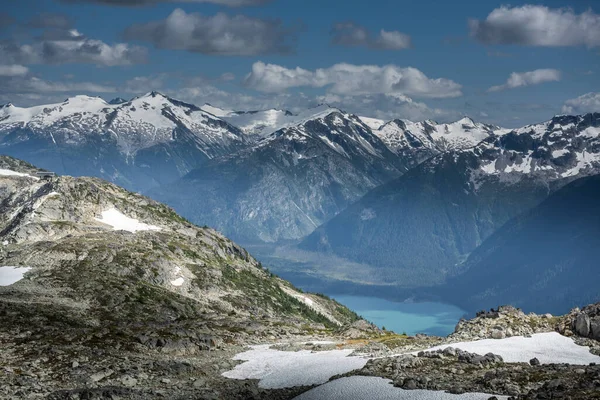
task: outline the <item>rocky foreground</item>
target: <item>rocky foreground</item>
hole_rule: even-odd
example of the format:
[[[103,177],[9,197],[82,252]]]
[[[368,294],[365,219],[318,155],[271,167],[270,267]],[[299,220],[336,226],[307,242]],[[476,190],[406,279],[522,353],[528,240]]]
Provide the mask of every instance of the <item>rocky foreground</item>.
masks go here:
[[[446,338],[419,335],[411,337],[381,330],[327,297],[302,292],[267,271],[243,249],[213,230],[194,226],[166,206],[98,179],[61,177],[50,180],[37,179],[35,167],[15,159],[0,157],[0,270],[21,271],[23,277],[0,285],[0,399],[291,399],[340,376],[360,376],[389,378],[400,394],[414,389],[441,390],[455,393],[478,392],[524,399],[574,398],[585,399],[600,398],[600,369],[589,363],[552,364],[533,357],[525,362],[514,362],[499,355],[458,349],[474,340],[489,339],[499,342],[510,338],[534,336],[548,332],[578,348],[582,358],[600,354],[600,303],[560,316],[526,314],[511,307],[502,307],[459,322],[454,333]],[[264,345],[249,351],[273,360],[243,358],[251,345]],[[319,371],[321,355],[333,373]],[[304,363],[295,370],[288,360],[294,357]],[[247,362],[256,362],[257,368],[242,371]],[[289,379],[300,375],[313,373],[310,379]],[[282,381],[273,378],[287,368]]]

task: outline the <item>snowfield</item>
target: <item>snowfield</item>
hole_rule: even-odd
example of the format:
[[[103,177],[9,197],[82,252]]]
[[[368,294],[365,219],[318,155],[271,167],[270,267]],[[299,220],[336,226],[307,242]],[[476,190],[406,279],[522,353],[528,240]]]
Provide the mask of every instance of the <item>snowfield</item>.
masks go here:
[[[438,391],[416,390],[408,391],[393,387],[387,379],[358,376],[340,379],[327,383],[330,377],[361,368],[367,363],[367,358],[348,356],[353,350],[337,350],[317,352],[306,351],[290,352],[269,349],[270,345],[256,345],[250,350],[237,355],[232,359],[247,361],[222,374],[227,378],[243,380],[248,379],[259,379],[259,388],[274,389],[299,386],[322,385],[297,397],[296,400],[329,399],[375,399],[469,400],[488,399],[492,395],[477,393],[454,395]],[[452,347],[483,355],[490,352],[502,356],[505,362],[527,362],[536,357],[542,364],[555,363],[564,363],[576,365],[586,365],[593,362],[600,363],[600,357],[591,354],[588,347],[578,346],[569,338],[554,332],[536,334],[529,338],[523,337],[512,337],[504,339],[491,339],[438,346],[428,349],[430,351]],[[500,399],[508,397],[496,396]]]
[[[394,387],[391,380],[376,377],[356,376],[338,379],[310,390],[295,398],[294,400],[369,400],[373,399],[384,400],[483,400],[488,399],[493,395],[477,393],[469,393],[456,395],[438,391],[420,390],[406,390]],[[495,396],[499,399],[506,399],[506,396]]]
[[[28,267],[2,266],[0,266],[0,286],[8,286],[13,284],[21,280],[26,272],[30,271],[32,269]]]
[[[158,231],[162,229],[158,227],[139,222],[137,219],[133,219],[126,216],[114,208],[101,212],[102,218],[95,218],[95,220],[111,226],[115,230],[123,230],[128,231],[134,233],[138,231],[146,231],[151,230]]]
[[[505,362],[523,362],[528,363],[531,359],[536,358],[543,364],[558,363],[564,363],[578,365],[586,365],[593,362],[600,363],[600,357],[590,353],[588,347],[579,346],[571,339],[554,332],[534,334],[531,338],[518,336],[502,339],[488,339],[470,342],[464,342],[438,346],[427,350],[430,351],[452,347],[478,354],[483,355],[490,352],[501,356]]]
[[[362,368],[367,362],[367,358],[353,357],[347,357],[354,350],[337,350],[317,352],[313,352],[306,350],[295,352],[288,352],[269,349],[269,345],[256,345],[250,350],[237,355],[232,359],[247,361],[222,374],[227,378],[243,380],[248,379],[260,379],[259,387],[270,389],[284,388],[298,386],[307,386],[321,384],[327,382],[331,376]]]

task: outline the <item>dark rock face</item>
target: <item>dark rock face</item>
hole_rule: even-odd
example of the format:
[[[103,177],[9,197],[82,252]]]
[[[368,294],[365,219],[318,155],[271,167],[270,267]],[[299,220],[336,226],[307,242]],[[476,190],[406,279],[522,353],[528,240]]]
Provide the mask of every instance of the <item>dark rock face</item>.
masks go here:
[[[590,320],[589,316],[585,313],[580,313],[577,317],[575,321],[574,327],[574,331],[579,335],[584,337],[588,337],[590,335],[591,331],[591,327]]]
[[[600,341],[600,303],[585,306],[581,311],[575,313],[572,323],[572,328],[574,333],[580,336],[589,338]]]

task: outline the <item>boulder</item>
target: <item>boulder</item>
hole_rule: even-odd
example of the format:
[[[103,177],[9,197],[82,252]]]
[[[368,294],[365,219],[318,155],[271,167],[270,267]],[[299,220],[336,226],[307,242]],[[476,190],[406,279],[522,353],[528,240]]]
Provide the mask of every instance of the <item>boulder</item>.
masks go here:
[[[493,331],[491,335],[493,339],[504,339],[505,337],[506,336],[504,331],[497,329]]]
[[[534,358],[530,360],[530,365],[534,366],[538,366],[540,365],[540,361],[536,358]]]
[[[600,341],[600,316],[597,316],[590,319],[590,337],[594,339]]]
[[[585,313],[580,313],[576,318],[574,324],[574,328],[576,333],[581,336],[586,337],[590,335],[591,330],[590,321],[591,323],[589,316]]]

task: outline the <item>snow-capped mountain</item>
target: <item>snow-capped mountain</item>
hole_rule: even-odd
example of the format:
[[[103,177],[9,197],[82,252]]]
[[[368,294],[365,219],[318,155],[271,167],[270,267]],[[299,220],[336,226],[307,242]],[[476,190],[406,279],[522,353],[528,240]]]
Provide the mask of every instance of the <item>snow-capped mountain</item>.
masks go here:
[[[287,125],[292,124],[299,118],[289,111],[285,110],[273,109],[254,111],[238,111],[226,110],[206,104],[200,108],[205,111],[221,118],[238,127],[251,138],[258,139],[265,137]]]
[[[310,116],[298,115],[294,125],[282,128],[248,148],[230,156],[218,159],[190,173],[172,187],[167,186],[153,191],[152,195],[167,202],[189,218],[215,227],[243,241],[273,241],[299,238],[311,232],[318,226],[342,210],[369,190],[403,173],[409,164],[391,152],[379,138],[357,117],[334,108],[324,106],[311,110],[316,113]]]
[[[474,147],[443,153],[424,162],[400,177],[371,191],[362,198],[311,234],[300,246],[305,249],[331,252],[354,261],[367,263],[383,269],[389,282],[397,281],[405,285],[418,285],[440,283],[447,276],[462,272],[461,262],[492,233],[514,216],[537,205],[551,193],[576,178],[600,173],[600,113],[577,116],[558,116],[549,121],[510,131],[496,132]]]
[[[509,131],[492,125],[478,123],[466,117],[453,123],[439,124],[433,121],[414,122],[397,119],[384,124],[374,131],[386,144],[392,151],[401,154],[411,149],[428,149],[440,152],[473,147],[490,136],[504,133]]]
[[[206,103],[201,109],[227,121],[233,125],[239,128],[252,140],[260,140],[281,129],[288,128],[299,125],[309,119],[313,119],[318,115],[322,113],[335,108],[325,104],[312,107],[295,114],[287,110],[273,109],[249,111],[236,111],[219,108]],[[361,121],[365,119],[361,117]]]
[[[99,176],[137,190],[141,190],[174,180],[210,159],[230,153],[245,146],[246,138],[240,130],[223,120],[192,105],[153,92],[126,102],[116,101],[108,103],[98,97],[76,96],[68,99],[61,103],[21,109],[9,103],[0,109],[0,150],[7,154],[19,157],[60,173]]]

